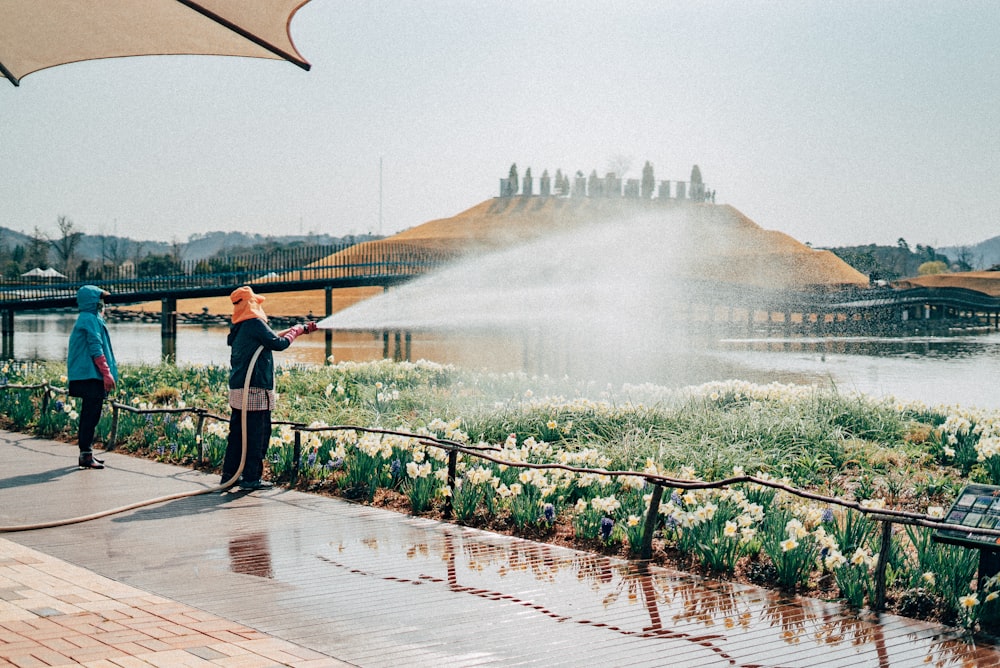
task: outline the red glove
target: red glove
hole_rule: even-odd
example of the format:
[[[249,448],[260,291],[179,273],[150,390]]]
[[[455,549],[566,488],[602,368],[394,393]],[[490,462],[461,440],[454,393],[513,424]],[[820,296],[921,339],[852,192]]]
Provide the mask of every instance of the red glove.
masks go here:
[[[107,393],[115,389],[116,383],[112,375],[105,355],[99,355],[94,357],[93,358],[94,364],[102,376],[104,389]]]
[[[305,332],[305,328],[302,324],[297,324],[290,328],[283,334],[283,338],[287,339],[291,343],[300,335],[301,335]]]
[[[304,328],[304,332],[307,334],[311,333],[317,330],[317,323],[310,321],[305,323]]]

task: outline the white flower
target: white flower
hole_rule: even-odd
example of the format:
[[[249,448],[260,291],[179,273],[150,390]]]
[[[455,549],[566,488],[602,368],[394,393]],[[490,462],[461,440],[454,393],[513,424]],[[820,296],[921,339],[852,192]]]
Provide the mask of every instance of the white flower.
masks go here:
[[[824,560],[824,564],[828,570],[835,570],[846,563],[848,561],[839,550],[831,550]]]
[[[874,563],[874,558],[872,557],[869,549],[864,547],[858,547],[855,551],[850,560],[852,564],[858,566],[862,565],[869,566]]]
[[[808,532],[800,521],[794,518],[789,520],[785,527],[786,533],[790,538],[797,539],[802,538],[808,535]]]
[[[959,598],[959,603],[963,608],[970,609],[980,604],[976,593],[972,593]]]

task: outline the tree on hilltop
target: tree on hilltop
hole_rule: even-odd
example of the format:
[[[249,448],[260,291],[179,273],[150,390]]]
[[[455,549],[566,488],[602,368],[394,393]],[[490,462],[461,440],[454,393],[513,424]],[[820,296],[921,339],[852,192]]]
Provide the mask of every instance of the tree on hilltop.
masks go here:
[[[691,185],[698,184],[702,184],[703,182],[701,173],[698,165],[694,165],[691,172],[690,181]]]
[[[647,159],[642,171],[641,188],[641,195],[643,199],[650,199],[652,196],[655,189],[655,180],[653,167]]]

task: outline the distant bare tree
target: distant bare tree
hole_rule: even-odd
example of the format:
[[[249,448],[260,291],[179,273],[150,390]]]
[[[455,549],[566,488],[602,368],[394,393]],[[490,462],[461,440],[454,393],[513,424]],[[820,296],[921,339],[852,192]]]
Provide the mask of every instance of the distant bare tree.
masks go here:
[[[103,266],[110,266],[113,273],[127,258],[128,256],[127,250],[122,247],[128,244],[123,240],[116,237],[110,237],[102,236],[101,245],[101,258]]]
[[[82,232],[75,230],[73,222],[66,216],[58,216],[57,223],[60,235],[58,239],[49,241],[57,256],[60,265],[60,269],[66,276],[70,276],[73,268],[73,261],[76,249],[80,241],[83,236]]]
[[[972,271],[977,265],[981,264],[981,260],[977,261],[971,249],[967,246],[963,246],[958,249],[956,256],[956,263],[958,271]]]
[[[175,237],[171,240],[170,254],[176,266],[180,267],[182,264],[184,247],[184,243]]]

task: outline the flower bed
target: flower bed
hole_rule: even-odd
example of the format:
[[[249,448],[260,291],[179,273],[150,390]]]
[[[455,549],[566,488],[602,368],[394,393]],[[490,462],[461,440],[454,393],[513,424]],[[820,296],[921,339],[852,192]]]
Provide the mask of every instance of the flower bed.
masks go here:
[[[978,552],[933,541],[928,526],[893,522],[890,532],[880,531],[879,512],[904,511],[936,517],[966,482],[1000,483],[997,415],[895,402],[801,386],[750,384],[734,381],[681,389],[647,386],[603,387],[514,374],[475,373],[432,363],[383,362],[283,368],[277,375],[279,406],[267,464],[276,482],[423,515],[444,518],[472,526],[636,558],[651,514],[653,560],[681,568],[842,601],[860,608],[881,602],[878,583],[885,582],[884,605],[901,614],[975,627],[998,614],[994,581],[977,587]],[[118,448],[142,456],[218,470],[227,439],[226,367],[161,365],[124,368],[114,400],[133,409],[118,411]],[[76,434],[76,401],[60,393],[0,392],[4,427],[69,440]],[[3,368],[7,383],[65,385],[61,367]],[[111,437],[111,414],[98,427],[99,438]],[[449,443],[461,449],[449,477]],[[736,481],[719,488],[700,484],[726,479]],[[331,427],[349,425],[393,433]],[[653,501],[657,481],[664,498]],[[825,502],[828,497],[856,507]]]

